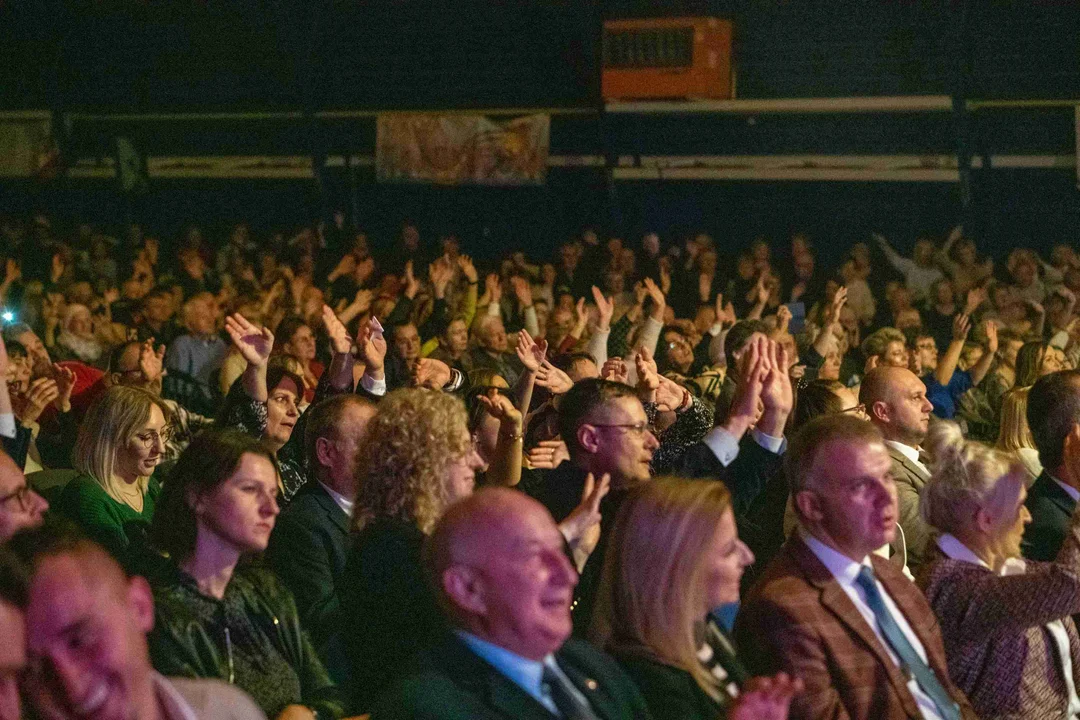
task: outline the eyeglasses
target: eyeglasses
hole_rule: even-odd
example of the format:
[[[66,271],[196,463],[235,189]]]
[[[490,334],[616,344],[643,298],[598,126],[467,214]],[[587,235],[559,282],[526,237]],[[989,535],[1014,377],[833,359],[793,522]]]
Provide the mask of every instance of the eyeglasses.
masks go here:
[[[18,504],[19,508],[25,512],[28,508],[30,495],[32,491],[30,487],[25,484],[12,492],[0,498],[0,507],[6,507],[9,503],[13,501]]]
[[[857,415],[866,415],[866,404],[858,404],[858,405],[843,409],[838,412],[844,414],[849,413],[853,413]]]
[[[136,435],[135,439],[139,441],[143,448],[148,450],[154,447],[159,441],[163,445],[167,444],[172,438],[174,434],[174,430],[171,426],[167,426],[159,432],[155,431],[149,431]]]
[[[647,423],[625,424],[600,424],[588,423],[594,427],[603,428],[618,428],[625,429],[635,435],[643,435],[650,430],[650,425]]]

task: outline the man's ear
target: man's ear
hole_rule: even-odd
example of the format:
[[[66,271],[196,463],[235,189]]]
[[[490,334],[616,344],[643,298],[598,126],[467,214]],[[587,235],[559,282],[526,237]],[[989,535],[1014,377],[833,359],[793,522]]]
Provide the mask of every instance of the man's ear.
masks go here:
[[[331,447],[332,442],[329,438],[319,437],[315,443],[315,455],[317,460],[320,465],[328,466],[332,464],[331,451]]]
[[[1073,473],[1073,468],[1076,467],[1080,468],[1080,423],[1076,423],[1066,436],[1063,449],[1063,459],[1067,469],[1074,475],[1074,479],[1080,480],[1079,473]]]
[[[820,521],[824,516],[822,510],[820,497],[814,492],[807,490],[802,490],[794,496],[793,501],[799,517],[814,522]]]
[[[871,418],[883,422],[889,422],[890,418],[890,409],[888,404],[883,401],[879,400],[872,403],[867,409]]]
[[[577,429],[576,438],[579,446],[587,452],[594,453],[598,451],[600,446],[600,440],[598,431],[596,427],[590,424],[583,424]]]
[[[128,606],[134,623],[145,634],[150,632],[154,625],[154,605],[152,591],[147,581],[142,576],[134,576],[128,580],[127,597]]]
[[[484,602],[482,584],[480,579],[472,568],[461,565],[453,565],[444,571],[441,578],[443,591],[448,599],[457,607],[466,612],[476,615],[486,615],[486,603]]]

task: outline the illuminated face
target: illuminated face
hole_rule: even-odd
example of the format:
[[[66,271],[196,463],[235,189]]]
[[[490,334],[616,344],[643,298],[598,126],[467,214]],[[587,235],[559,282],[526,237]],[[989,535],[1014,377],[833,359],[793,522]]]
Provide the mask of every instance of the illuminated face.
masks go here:
[[[411,364],[419,357],[421,344],[419,335],[417,329],[414,325],[408,324],[399,327],[395,329],[393,339],[394,345],[401,357]]]
[[[158,405],[152,404],[148,419],[124,444],[117,448],[114,461],[115,474],[130,482],[140,477],[149,477],[164,458],[165,442],[168,432],[164,415]]]
[[[316,354],[316,343],[314,335],[311,329],[306,325],[301,325],[293,334],[291,338],[283,345],[283,350],[289,355],[296,358],[305,364],[315,358]]]
[[[265,432],[265,437],[276,446],[283,446],[290,438],[299,417],[298,401],[301,396],[301,390],[290,377],[285,377],[268,393],[267,406],[267,422]]]
[[[702,616],[723,604],[738,602],[741,577],[746,567],[754,562],[754,556],[750,549],[739,539],[733,513],[729,508],[722,516],[717,526],[717,530],[705,552],[705,571],[703,575],[706,603]]]
[[[278,476],[273,464],[264,456],[247,453],[242,456],[234,472],[229,478],[209,492],[195,500],[196,527],[200,538],[211,538],[232,548],[239,553],[255,553],[265,551],[279,511],[277,499],[279,489]]]

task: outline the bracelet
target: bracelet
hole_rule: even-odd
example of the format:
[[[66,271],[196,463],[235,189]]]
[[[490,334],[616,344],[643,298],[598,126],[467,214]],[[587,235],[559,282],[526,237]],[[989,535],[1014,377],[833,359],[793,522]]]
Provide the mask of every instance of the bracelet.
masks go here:
[[[523,441],[523,434],[520,430],[518,433],[507,435],[503,435],[502,438],[511,442],[518,442]]]

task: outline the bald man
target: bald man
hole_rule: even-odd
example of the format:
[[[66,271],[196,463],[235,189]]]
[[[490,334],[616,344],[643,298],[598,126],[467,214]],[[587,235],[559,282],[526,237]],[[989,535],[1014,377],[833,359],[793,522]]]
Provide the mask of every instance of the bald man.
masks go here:
[[[4,542],[21,529],[35,527],[41,524],[45,512],[49,506],[46,501],[29,487],[22,471],[4,451],[0,449],[0,543]]]
[[[577,575],[564,552],[562,535],[543,505],[513,489],[493,488],[480,491],[449,508],[424,545],[425,569],[452,630],[418,658],[413,670],[402,677],[376,707],[371,720],[398,719],[452,720],[510,718],[545,720],[556,718],[648,719],[650,715],[637,689],[612,660],[585,643],[569,640],[572,628],[570,606]]]
[[[18,533],[9,544],[19,557],[29,583],[22,609],[25,615],[29,670],[23,676],[26,694],[44,720],[202,720],[265,720],[265,716],[244,693],[220,681],[162,677],[152,670],[145,635],[154,623],[154,607],[150,586],[140,577],[129,578],[101,546],[66,530],[48,525]],[[0,571],[0,586],[8,579]]]
[[[933,406],[926,396],[926,385],[906,367],[878,366],[867,374],[860,389],[860,403],[864,405],[871,421],[882,433],[892,464],[891,472],[897,489],[899,505],[899,521],[907,551],[907,566],[914,572],[923,561],[933,532],[919,514],[919,494],[930,476],[928,461],[921,447],[928,430],[930,416]]]

